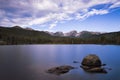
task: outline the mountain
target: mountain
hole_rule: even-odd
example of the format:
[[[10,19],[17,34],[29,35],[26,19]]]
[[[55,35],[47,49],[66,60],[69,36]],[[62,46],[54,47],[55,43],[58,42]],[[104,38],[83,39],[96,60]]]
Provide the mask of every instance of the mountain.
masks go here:
[[[64,36],[63,32],[56,32],[52,35],[57,36]]]
[[[78,33],[76,30],[75,30],[65,33],[58,31],[60,32],[54,32],[56,33],[45,31],[44,32],[49,34],[53,36],[64,37],[75,37],[86,38],[90,37],[94,35],[98,35],[102,33],[98,32],[97,32],[83,31]],[[18,29],[22,29],[29,30],[33,31],[34,29],[28,27],[24,28],[23,28],[19,26],[13,26],[12,28]]]
[[[60,32],[56,32],[51,34],[52,33],[48,33],[50,34],[53,36],[57,36],[68,37],[74,37],[85,38],[90,37],[94,35],[98,35],[103,33],[97,32],[83,31],[78,33],[76,30],[74,30],[66,33]]]
[[[13,27],[0,27],[0,43],[1,41],[5,43],[3,44],[22,44],[37,43],[43,43],[46,42],[44,43],[49,42],[48,40],[48,38],[52,36],[51,35],[47,33],[42,31],[28,30],[22,28],[17,26]]]
[[[86,31],[82,31],[82,33],[81,31],[77,37],[84,38],[88,38],[94,35],[100,35],[102,33],[98,32],[92,32]]]
[[[76,30],[72,30],[74,31],[71,31],[67,33],[64,34],[64,36],[71,37],[76,37],[77,33],[78,34]]]
[[[18,26],[14,26],[11,28],[22,29],[24,29],[22,27]]]
[[[14,26],[10,28],[20,29],[31,30],[35,30],[29,27],[23,28],[19,26]]]
[[[17,26],[13,26],[15,27],[0,27],[0,33],[3,33],[7,35],[10,34],[8,35],[13,35],[26,36],[37,36],[35,37],[40,36],[52,36],[50,34],[46,33],[43,31],[38,31],[32,30],[29,28],[31,30],[27,30],[29,29],[27,28],[28,29]]]
[[[95,32],[83,31],[78,33],[77,31],[71,31],[67,33],[66,34],[62,32],[58,32],[54,33],[50,32],[30,30],[25,29],[18,26],[14,26],[16,27],[0,27],[0,44],[6,44],[11,45],[16,44],[14,45],[19,44],[120,44],[120,31],[116,32],[104,33]]]

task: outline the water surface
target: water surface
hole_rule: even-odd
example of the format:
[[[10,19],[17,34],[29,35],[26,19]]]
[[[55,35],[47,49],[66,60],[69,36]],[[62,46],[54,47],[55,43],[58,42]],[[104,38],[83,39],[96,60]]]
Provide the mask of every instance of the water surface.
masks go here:
[[[0,46],[0,80],[120,80],[120,57],[120,46],[116,45],[7,45],[5,46]],[[107,64],[106,68],[107,67],[112,68],[112,70],[108,70],[108,73],[106,74],[93,74],[85,72],[80,68],[80,64],[76,64],[72,62],[74,61],[78,61],[81,62],[84,57],[89,54],[95,54],[99,56],[103,63]],[[79,68],[77,69],[71,70],[70,72],[59,76],[51,74],[46,73],[46,70],[52,67],[60,66],[62,65],[69,65]]]

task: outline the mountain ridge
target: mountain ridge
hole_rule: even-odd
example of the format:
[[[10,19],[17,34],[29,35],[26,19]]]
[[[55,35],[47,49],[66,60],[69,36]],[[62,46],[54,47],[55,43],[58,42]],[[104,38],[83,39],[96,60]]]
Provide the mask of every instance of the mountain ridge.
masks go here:
[[[50,34],[53,36],[57,36],[68,37],[80,37],[86,35],[86,34],[91,35],[98,35],[103,33],[99,32],[86,31],[76,32],[78,31],[75,30],[65,33],[58,31],[60,32],[51,33],[53,34],[49,33]]]
[[[21,29],[20,27],[13,27],[15,28],[11,27],[12,28],[8,27],[0,27],[0,44],[120,44],[120,31],[116,32],[104,33],[99,33],[86,31],[80,32],[79,31],[80,35],[81,36],[77,36],[75,35],[79,35],[77,31],[71,31],[70,33],[66,33],[70,36],[63,36],[63,33],[59,32],[53,33],[50,34],[49,32],[45,31],[29,30],[28,30],[24,28]],[[59,34],[61,35],[58,35]]]
[[[27,27],[23,28],[19,26],[15,26],[11,27],[5,27],[6,28],[12,28],[21,29],[34,31],[43,32],[47,33],[53,36],[67,37],[80,37],[82,35],[83,37],[83,33],[84,34],[88,33],[86,34],[96,35],[108,33],[113,33],[111,32],[104,32],[90,31],[84,30],[79,32],[75,30],[72,30],[68,32],[57,31],[57,32],[41,31],[32,29],[33,28]],[[120,31],[116,31],[114,32],[118,32]],[[1,27],[2,27],[4,26],[0,26]]]

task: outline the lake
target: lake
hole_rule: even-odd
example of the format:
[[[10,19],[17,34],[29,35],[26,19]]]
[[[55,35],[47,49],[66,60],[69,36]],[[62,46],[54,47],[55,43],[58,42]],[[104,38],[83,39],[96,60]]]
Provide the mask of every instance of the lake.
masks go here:
[[[0,80],[120,80],[120,46],[118,45],[86,45],[82,44],[84,45],[8,45],[0,46]],[[73,61],[77,61],[81,62],[84,57],[89,54],[95,54],[99,56],[102,62],[103,63],[107,64],[106,67],[111,68],[113,69],[111,70],[107,70],[108,72],[107,74],[93,73],[88,73],[84,71],[84,70],[80,68],[80,64],[78,63],[73,63]],[[46,70],[53,67],[60,66],[62,65],[70,65],[78,68],[76,69],[74,69],[67,73],[59,76],[51,74],[46,73]]]

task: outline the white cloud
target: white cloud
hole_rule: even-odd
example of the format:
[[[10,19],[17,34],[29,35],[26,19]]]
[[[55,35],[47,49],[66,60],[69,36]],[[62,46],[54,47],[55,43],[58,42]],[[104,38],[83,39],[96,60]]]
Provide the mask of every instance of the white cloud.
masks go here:
[[[120,7],[120,1],[117,2],[110,6],[110,8],[113,8]]]
[[[101,15],[109,13],[109,8],[107,9],[99,9],[99,10],[92,8],[91,10],[90,8],[97,5],[104,4],[113,4],[113,5],[109,7],[112,8],[119,7],[120,5],[120,1],[118,0],[104,0],[100,1],[96,0],[18,0],[11,0],[3,1],[5,0],[0,0],[0,25],[5,25],[5,27],[8,23],[8,26],[12,26],[17,25],[24,26],[41,25],[42,25],[46,23],[51,22],[53,23],[48,24],[51,26],[49,28],[51,29],[57,25],[57,23],[66,21],[76,19],[82,20],[87,18],[91,16],[97,15]],[[53,21],[58,21],[56,22]],[[4,13],[4,17],[3,15]],[[7,9],[9,10],[6,10]],[[5,20],[6,19],[8,20]]]
[[[50,24],[49,30],[50,29],[54,28],[57,24],[58,23],[54,23]]]
[[[5,12],[6,11],[0,10],[0,15],[4,16]]]
[[[54,11],[58,9],[58,5],[52,1],[50,0],[33,0],[32,6],[36,9],[41,10],[53,10]]]
[[[95,15],[100,15],[109,13],[109,11],[107,10],[100,10],[92,9],[91,11],[86,14],[86,16],[89,16],[87,17]]]
[[[107,10],[100,10],[92,9],[92,10],[82,15],[79,13],[76,14],[76,19],[82,19],[82,20],[91,16],[96,15],[101,15],[109,13],[109,11]]]

